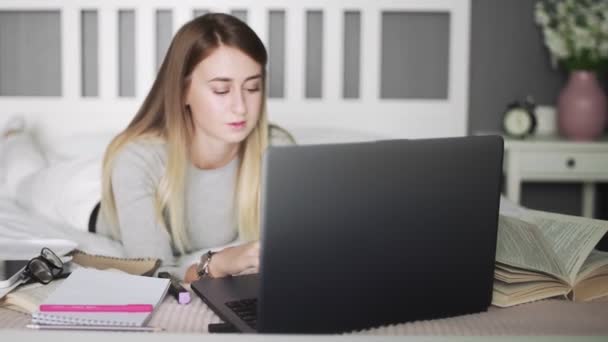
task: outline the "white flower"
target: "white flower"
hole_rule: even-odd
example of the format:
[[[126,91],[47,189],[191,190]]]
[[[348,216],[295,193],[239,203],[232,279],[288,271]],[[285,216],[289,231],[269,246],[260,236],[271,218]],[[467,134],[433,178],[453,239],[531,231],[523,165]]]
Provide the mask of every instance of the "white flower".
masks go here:
[[[604,37],[608,37],[608,15],[605,20],[603,20],[599,28],[600,34]]]
[[[569,54],[565,40],[555,31],[547,28],[544,32],[545,37],[547,46],[551,53],[558,59],[564,59],[569,57]]]
[[[559,19],[562,19],[566,17],[567,13],[566,3],[565,2],[561,2],[556,5],[557,14]]]
[[[569,67],[583,66],[593,68],[598,68],[604,64],[608,63],[608,0],[538,0],[534,8],[534,20],[542,29],[545,44],[549,51],[552,62],[566,62]]]
[[[584,18],[586,23],[589,28],[599,28],[600,22],[601,24],[600,19],[594,12],[590,11],[586,11]]]
[[[598,49],[598,51],[599,57],[604,58],[608,58],[608,40],[604,40],[603,42],[599,44]]]
[[[593,50],[595,47],[595,43],[593,37],[591,33],[588,29],[578,26],[574,26],[572,30],[573,34],[572,41],[575,53],[579,54],[583,52],[583,50]]]
[[[565,22],[560,22],[557,25],[556,29],[555,27],[555,34],[557,34],[564,39],[568,39],[569,37],[569,32],[571,31],[570,27],[572,27]],[[545,39],[547,39],[547,38],[545,35]]]
[[[542,3],[538,3],[536,7],[535,15],[536,23],[543,26],[544,27],[548,25],[550,21],[550,19],[543,6],[542,7]]]

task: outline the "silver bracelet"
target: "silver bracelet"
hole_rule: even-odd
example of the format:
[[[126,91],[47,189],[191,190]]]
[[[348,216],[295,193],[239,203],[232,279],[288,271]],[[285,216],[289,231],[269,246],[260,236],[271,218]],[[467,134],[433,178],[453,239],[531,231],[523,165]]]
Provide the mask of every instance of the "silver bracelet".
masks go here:
[[[208,251],[208,252],[202,255],[199,263],[197,266],[196,271],[199,278],[206,277],[211,277],[209,270],[209,268],[212,258],[215,253],[211,251]]]

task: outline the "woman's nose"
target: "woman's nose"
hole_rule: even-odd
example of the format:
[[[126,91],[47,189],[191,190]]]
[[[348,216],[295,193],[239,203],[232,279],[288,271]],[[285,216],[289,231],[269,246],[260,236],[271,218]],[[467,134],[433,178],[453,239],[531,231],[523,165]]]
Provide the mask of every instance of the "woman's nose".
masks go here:
[[[246,106],[245,101],[243,96],[244,94],[242,90],[238,90],[233,92],[231,107],[233,107],[231,109],[234,114],[242,115],[246,114]]]

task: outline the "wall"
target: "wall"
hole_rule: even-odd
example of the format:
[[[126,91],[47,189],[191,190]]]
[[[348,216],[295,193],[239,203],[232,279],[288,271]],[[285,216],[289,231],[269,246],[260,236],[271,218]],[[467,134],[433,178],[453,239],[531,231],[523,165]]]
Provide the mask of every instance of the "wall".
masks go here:
[[[532,95],[539,104],[554,105],[560,90],[568,77],[564,71],[551,68],[548,51],[544,46],[541,32],[534,22],[533,9],[536,1],[532,0],[472,0],[470,88],[469,113],[469,132],[500,130],[503,111],[506,104],[516,99],[522,99],[527,95]],[[534,184],[523,185],[522,204],[533,208],[580,215],[580,205],[581,187],[577,184]],[[598,195],[598,205],[596,211],[598,217],[608,219],[608,207],[606,186],[601,184]],[[603,83],[607,81],[604,76]]]

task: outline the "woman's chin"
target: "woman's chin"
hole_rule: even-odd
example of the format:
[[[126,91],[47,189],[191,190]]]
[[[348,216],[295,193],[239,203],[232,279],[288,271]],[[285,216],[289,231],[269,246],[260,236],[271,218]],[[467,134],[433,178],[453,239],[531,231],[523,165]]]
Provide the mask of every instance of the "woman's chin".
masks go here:
[[[244,128],[240,130],[232,130],[228,132],[222,136],[223,140],[228,143],[240,143],[244,141],[249,135],[252,131],[252,129]]]
[[[226,143],[231,144],[237,144],[243,142],[247,138],[248,134],[244,132],[239,132],[241,133],[235,133],[227,134],[223,135],[221,139]]]

